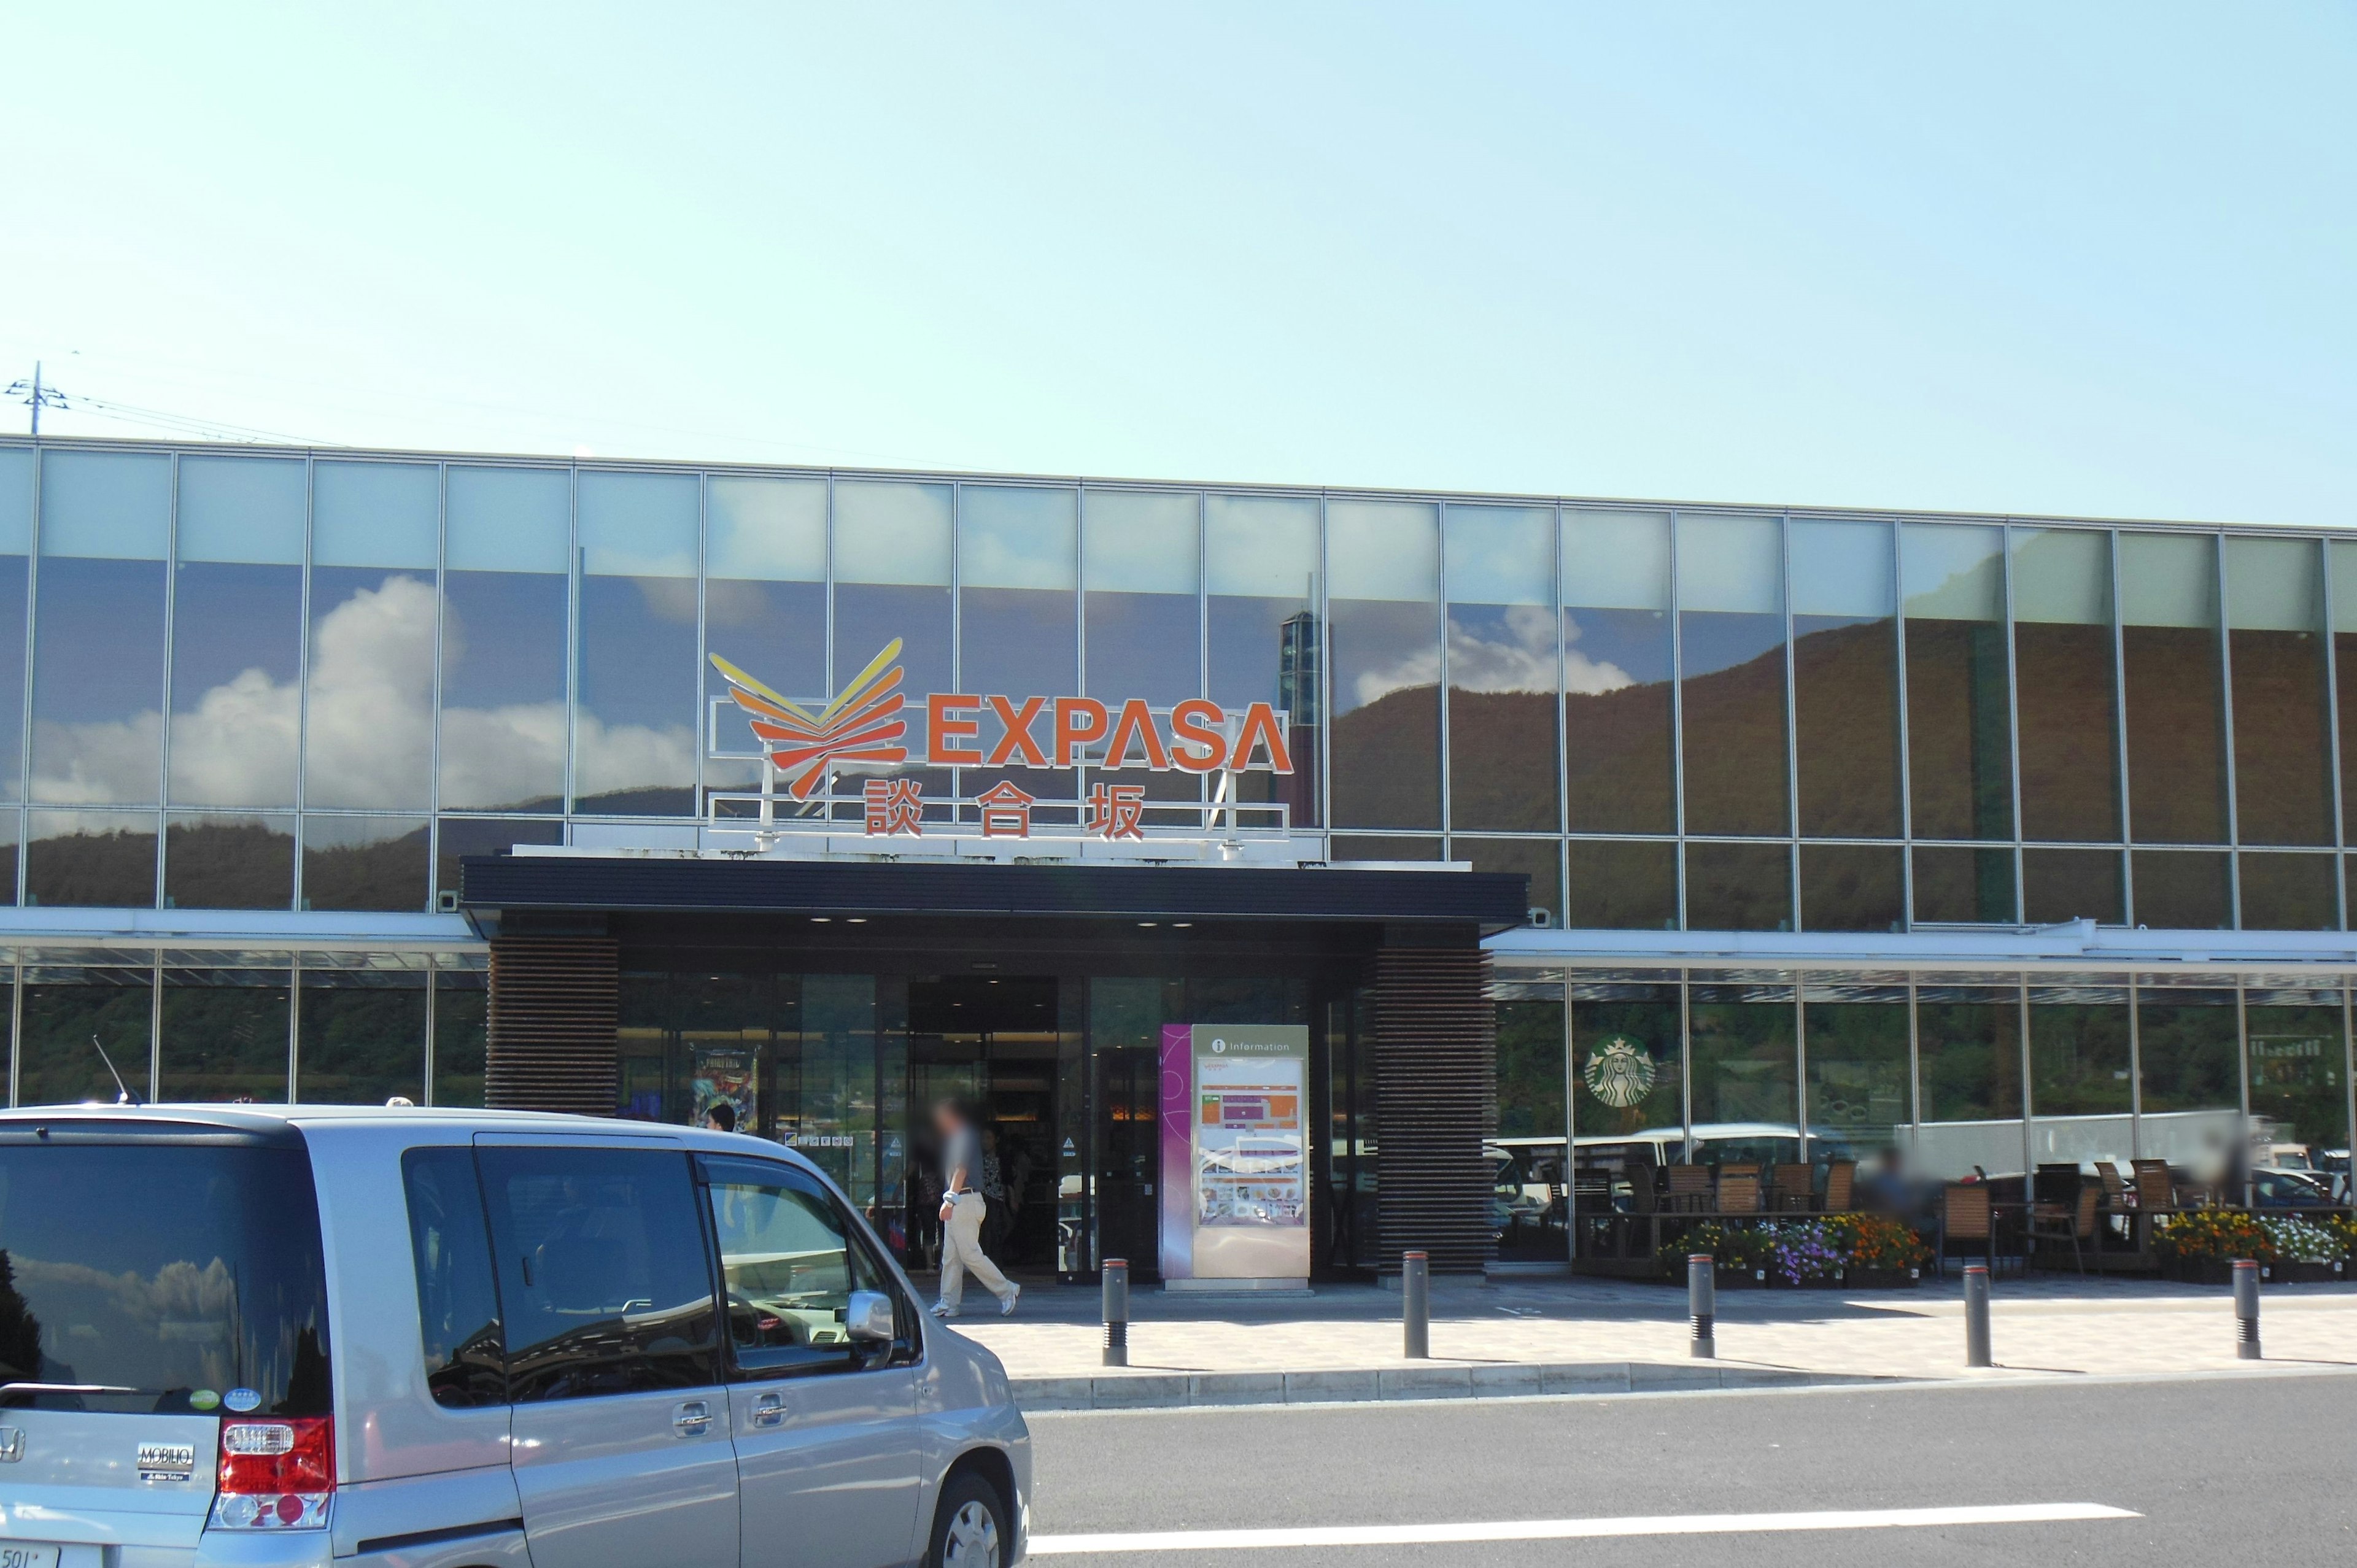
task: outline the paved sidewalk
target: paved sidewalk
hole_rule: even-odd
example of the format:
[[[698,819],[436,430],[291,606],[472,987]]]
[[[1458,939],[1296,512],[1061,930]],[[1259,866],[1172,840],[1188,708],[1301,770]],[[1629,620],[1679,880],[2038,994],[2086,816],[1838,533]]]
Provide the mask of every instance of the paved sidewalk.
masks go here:
[[[2056,1374],[2127,1375],[2237,1369],[2230,1290],[2101,1278],[1999,1279],[1993,1289],[1992,1339],[1997,1368],[1981,1372],[1964,1369],[1962,1285],[1956,1275],[1908,1291],[1722,1291],[1716,1372],[1690,1363],[1683,1288],[1598,1280],[1435,1283],[1429,1363],[1402,1359],[1398,1294],[1363,1285],[1320,1286],[1314,1295],[1281,1301],[1176,1296],[1144,1288],[1134,1290],[1128,1370],[1103,1369],[1095,1289],[1028,1284],[1017,1317],[963,1316],[954,1326],[1000,1356],[1029,1408],[1481,1395],[1671,1387],[1899,1380],[2002,1379]],[[2263,1297],[2263,1343],[2270,1364],[2357,1369],[2357,1286],[2268,1286]]]

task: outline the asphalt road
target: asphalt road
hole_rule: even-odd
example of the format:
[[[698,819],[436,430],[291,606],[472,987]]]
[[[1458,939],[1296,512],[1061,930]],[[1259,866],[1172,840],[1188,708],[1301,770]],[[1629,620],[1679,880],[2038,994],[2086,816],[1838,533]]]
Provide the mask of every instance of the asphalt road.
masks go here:
[[[1608,1563],[1618,1568],[1935,1563],[2133,1564],[2139,1568],[2357,1560],[2357,1375],[2311,1374],[2136,1382],[1875,1389],[1215,1411],[1044,1413],[1030,1418],[1035,1447],[1034,1532],[1044,1568],[1137,1561],[1160,1568],[1296,1568],[1301,1564]],[[1613,1539],[1485,1539],[1379,1544],[1289,1544],[1167,1550],[1166,1531],[1482,1525],[1605,1519],[1644,1521]],[[1720,1529],[1693,1516],[1975,1509],[2092,1504],[2137,1517],[1849,1529]],[[1109,1551],[1057,1552],[1059,1536],[1142,1535]]]

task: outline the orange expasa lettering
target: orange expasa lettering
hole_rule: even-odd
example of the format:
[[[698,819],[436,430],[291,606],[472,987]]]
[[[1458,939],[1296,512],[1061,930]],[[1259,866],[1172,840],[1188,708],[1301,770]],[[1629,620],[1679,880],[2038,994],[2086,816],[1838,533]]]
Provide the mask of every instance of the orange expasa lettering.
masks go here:
[[[1220,769],[1226,754],[1226,742],[1222,731],[1225,714],[1218,703],[1200,698],[1182,701],[1172,708],[1170,756],[1177,768],[1191,773],[1209,773]]]
[[[1103,766],[1108,769],[1125,767],[1133,740],[1143,746],[1147,767],[1153,770],[1168,770],[1172,762],[1155,727],[1148,706],[1143,699],[1133,698],[1124,702],[1110,739]]]
[[[1266,703],[1253,703],[1248,708],[1234,746],[1225,765],[1230,771],[1241,771],[1249,767],[1252,752],[1256,743],[1264,744],[1268,751],[1270,770],[1278,774],[1291,774],[1293,768],[1280,726],[1276,722],[1272,705]]]
[[[1004,733],[988,755],[987,767],[1004,767],[1018,752],[1025,766],[1044,768],[1049,765],[1029,729],[1048,700],[1038,696],[1027,699],[1018,710],[1007,697],[993,695],[986,699],[990,707],[1004,727]]]
[[[1053,705],[1053,766],[1064,769],[1076,766],[1074,752],[1082,746],[1105,737],[1110,718],[1104,703],[1086,697],[1065,697],[1056,699]]]
[[[952,741],[978,738],[979,719],[957,715],[978,711],[982,699],[972,695],[951,693],[933,693],[927,696],[927,762],[932,766],[981,765],[984,759],[980,751],[969,746],[952,746]]]

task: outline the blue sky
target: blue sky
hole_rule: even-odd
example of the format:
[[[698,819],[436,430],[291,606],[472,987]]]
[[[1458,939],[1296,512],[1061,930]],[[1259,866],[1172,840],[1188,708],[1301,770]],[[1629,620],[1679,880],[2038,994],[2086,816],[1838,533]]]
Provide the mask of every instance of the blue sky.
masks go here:
[[[2320,523],[2357,522],[2357,11],[2340,5],[980,6],[879,7],[16,7],[8,16],[12,148],[0,181],[0,364],[13,379],[38,354],[70,392],[322,442],[522,451]],[[87,413],[52,417],[57,432],[137,435],[139,427]]]

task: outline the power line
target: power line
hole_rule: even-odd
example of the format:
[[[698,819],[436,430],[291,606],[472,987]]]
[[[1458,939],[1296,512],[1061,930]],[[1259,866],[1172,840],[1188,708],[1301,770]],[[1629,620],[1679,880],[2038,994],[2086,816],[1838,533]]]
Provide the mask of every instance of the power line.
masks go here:
[[[16,398],[30,406],[30,430],[33,436],[38,437],[41,411],[45,406],[69,412],[73,406],[55,387],[45,387],[42,378],[42,362],[37,360],[30,381],[21,379],[10,384],[1,395]]]

